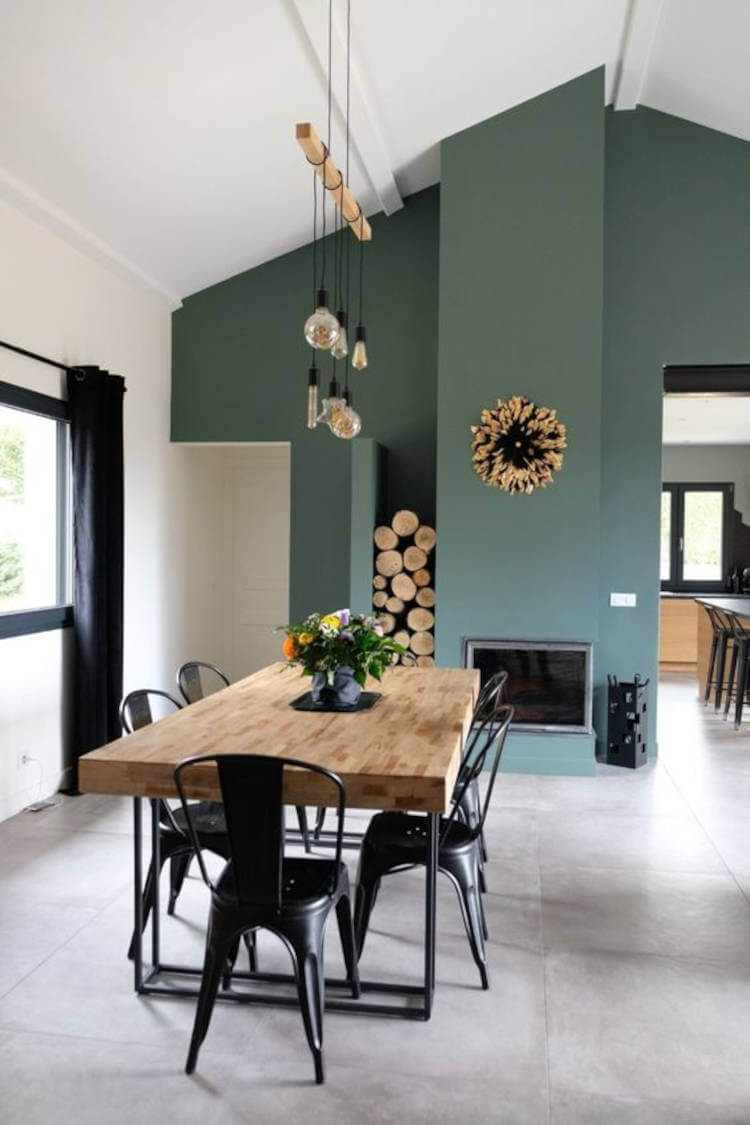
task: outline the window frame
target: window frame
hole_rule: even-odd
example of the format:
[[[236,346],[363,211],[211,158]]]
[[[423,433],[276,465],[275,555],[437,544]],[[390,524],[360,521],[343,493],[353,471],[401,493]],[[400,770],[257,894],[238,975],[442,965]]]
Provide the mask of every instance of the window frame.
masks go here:
[[[49,418],[56,422],[56,445],[57,465],[56,496],[57,542],[56,563],[58,604],[37,609],[0,611],[0,639],[33,634],[72,626],[74,618],[73,602],[64,601],[68,575],[68,562],[71,548],[72,518],[65,518],[69,514],[70,480],[70,460],[68,452],[70,416],[67,401],[0,380],[0,405]]]
[[[734,501],[734,482],[674,482],[664,481],[662,485],[662,494],[668,492],[671,498],[670,545],[670,578],[660,581],[661,590],[667,592],[713,592],[726,590],[724,573],[719,580],[685,580],[682,576],[684,557],[684,494],[691,492],[721,492],[723,496],[722,543],[722,569],[726,570],[732,558],[732,537]]]

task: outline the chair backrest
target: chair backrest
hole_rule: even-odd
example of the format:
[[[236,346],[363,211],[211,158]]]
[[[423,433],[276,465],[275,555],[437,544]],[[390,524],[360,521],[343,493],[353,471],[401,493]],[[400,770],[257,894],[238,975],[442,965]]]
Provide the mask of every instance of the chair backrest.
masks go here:
[[[211,663],[200,661],[189,661],[182,664],[177,673],[177,686],[183,698],[187,704],[191,704],[229,685],[229,680],[225,673]]]
[[[453,798],[451,810],[443,831],[443,835],[449,832],[451,823],[455,820],[468,787],[477,781],[489,762],[488,779],[479,821],[471,830],[472,837],[476,839],[482,831],[492,795],[496,776],[510,724],[514,714],[514,708],[506,704],[498,706],[482,720],[472,740],[471,750],[465,758]]]
[[[186,793],[191,781],[185,774],[202,769],[201,783],[205,785],[205,769],[212,765],[217,774],[226,818],[237,895],[241,904],[272,906],[279,910],[283,902],[284,812],[284,767],[306,770],[329,780],[336,794],[338,819],[334,866],[329,893],[333,892],[341,860],[345,805],[344,785],[338,775],[322,767],[294,759],[251,754],[195,756],[180,763],[174,769],[175,783],[185,815],[189,833],[205,882],[218,897],[221,893],[209,877],[202,855],[198,835]]]
[[[464,745],[459,773],[459,783],[463,781],[464,772],[472,755],[485,719],[490,718],[502,707],[503,696],[508,677],[508,673],[505,669],[501,669],[490,677],[480,690],[476,701],[469,731]]]
[[[501,669],[490,677],[480,690],[475,707],[474,718],[475,723],[481,723],[492,710],[502,705],[503,697],[508,678],[508,673],[506,669]]]
[[[156,699],[165,700],[175,710],[181,709],[182,704],[167,692],[157,689],[137,689],[127,694],[121,702],[119,710],[120,723],[124,731],[129,734],[150,724],[154,721],[152,706],[152,701]]]
[[[714,610],[721,618],[722,614],[726,622],[726,628],[730,635],[737,640],[749,639],[750,633],[747,626],[739,616],[733,612],[728,610],[719,611]]]

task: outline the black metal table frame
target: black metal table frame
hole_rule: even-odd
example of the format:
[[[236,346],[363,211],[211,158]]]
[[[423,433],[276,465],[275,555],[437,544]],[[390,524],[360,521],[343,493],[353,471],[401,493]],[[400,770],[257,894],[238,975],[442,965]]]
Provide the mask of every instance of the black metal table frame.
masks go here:
[[[436,889],[438,862],[438,840],[440,813],[428,813],[427,856],[425,883],[425,932],[424,983],[418,986],[371,980],[360,980],[362,993],[399,995],[406,999],[406,1003],[376,1003],[344,996],[330,996],[330,990],[350,990],[350,983],[343,979],[326,979],[325,1011],[362,1013],[425,1021],[431,1017],[435,987]],[[171,983],[160,979],[163,975],[197,977],[202,976],[202,968],[161,962],[159,878],[154,877],[154,898],[151,916],[151,965],[144,966],[143,904],[143,797],[134,797],[134,983],[136,994],[198,998],[199,987]],[[296,996],[265,992],[228,990],[220,987],[216,999],[233,1002],[288,1007],[298,1007]],[[231,978],[244,981],[296,985],[294,974],[254,972],[234,970]],[[154,872],[160,872],[159,800],[151,798],[151,856]],[[346,832],[344,847],[358,848],[361,834]],[[319,846],[330,846],[333,833],[321,832],[315,843]],[[291,843],[302,842],[299,831],[288,831],[287,837]],[[421,996],[422,1005],[409,1004],[407,1000]]]

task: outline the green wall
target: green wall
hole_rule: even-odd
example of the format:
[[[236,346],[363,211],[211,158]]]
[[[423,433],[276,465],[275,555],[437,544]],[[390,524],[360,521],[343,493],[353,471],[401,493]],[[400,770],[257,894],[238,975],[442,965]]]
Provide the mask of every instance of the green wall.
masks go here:
[[[750,144],[659,112],[641,108],[631,112],[607,111],[605,195],[605,293],[602,416],[602,524],[600,620],[600,668],[628,678],[636,671],[656,679],[662,392],[663,364],[749,362],[750,346]],[[609,591],[636,591],[639,605],[635,610],[609,609]],[[606,708],[600,696],[597,710],[600,729],[604,730]],[[651,747],[655,746],[655,709],[652,705]]]
[[[355,402],[364,416],[363,440],[350,445],[304,427],[306,370],[311,358],[300,331],[308,309],[311,264],[309,246],[186,299],[174,318],[172,431],[175,441],[292,441],[292,613],[369,598],[369,528],[376,508],[415,507],[425,519],[437,518],[438,660],[458,665],[464,635],[593,640],[599,743],[606,733],[605,674],[656,676],[662,364],[749,362],[750,352],[750,144],[654,111],[604,112],[601,68],[443,142],[441,186],[415,195],[392,217],[375,216],[367,269],[367,317],[373,365],[355,380]],[[528,496],[509,496],[484,485],[471,469],[469,428],[485,405],[515,392],[556,408],[569,430],[565,466],[550,487]],[[513,736],[503,761],[519,769],[589,772],[594,768],[591,740]],[[636,592],[637,609],[609,609],[610,591]],[[652,704],[650,746],[655,751],[655,708]]]
[[[291,613],[296,617],[315,609],[346,604],[351,587],[350,554],[352,491],[352,446],[320,428],[311,432],[305,427],[307,371],[313,354],[302,338],[302,325],[310,310],[311,250],[304,247],[187,298],[173,320],[172,440],[179,441],[291,441],[292,451]],[[436,187],[407,198],[405,208],[388,219],[379,214],[371,220],[375,237],[366,250],[365,301],[370,366],[361,374],[353,373],[354,402],[364,419],[362,438],[375,438],[388,449],[383,501],[385,508],[413,507],[427,520],[434,520],[435,498],[438,225],[439,193]],[[321,365],[326,386],[330,372],[330,359]]]
[[[600,69],[446,140],[442,145],[437,510],[439,542],[437,585],[437,652],[441,664],[459,665],[463,636],[596,641],[599,593],[601,356],[604,140],[603,73]],[[528,495],[510,495],[485,485],[471,468],[470,428],[486,405],[518,392],[557,410],[569,433],[564,466],[552,485]],[[517,734],[510,739],[507,755],[533,758],[535,768],[566,769],[566,757],[578,757],[581,745],[569,736],[540,740]],[[593,745],[585,741],[586,770],[593,770]]]

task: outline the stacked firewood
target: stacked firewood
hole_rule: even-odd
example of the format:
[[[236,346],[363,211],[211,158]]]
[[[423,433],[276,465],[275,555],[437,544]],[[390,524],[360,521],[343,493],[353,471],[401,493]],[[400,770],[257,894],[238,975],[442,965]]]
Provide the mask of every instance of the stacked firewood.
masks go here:
[[[436,540],[434,528],[421,523],[415,512],[401,509],[394,515],[390,526],[382,525],[374,530],[374,542],[376,547],[373,603],[385,631],[407,650],[407,654],[400,658],[402,663],[429,666],[434,664],[435,593],[430,559]]]

